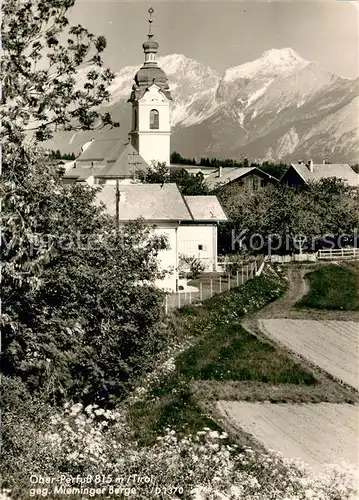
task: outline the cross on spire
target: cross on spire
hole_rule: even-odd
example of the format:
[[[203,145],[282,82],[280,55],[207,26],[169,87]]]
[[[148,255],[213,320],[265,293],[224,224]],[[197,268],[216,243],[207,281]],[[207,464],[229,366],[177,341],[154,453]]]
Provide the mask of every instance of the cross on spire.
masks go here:
[[[151,39],[153,37],[152,30],[152,21],[153,23],[152,15],[154,12],[154,10],[151,6],[148,11],[149,15],[149,26],[148,39]]]

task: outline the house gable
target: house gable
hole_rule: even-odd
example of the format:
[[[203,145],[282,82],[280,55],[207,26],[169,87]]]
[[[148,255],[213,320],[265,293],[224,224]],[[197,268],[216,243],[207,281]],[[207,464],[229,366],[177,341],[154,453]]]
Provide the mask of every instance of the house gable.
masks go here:
[[[306,183],[305,179],[301,176],[293,166],[290,166],[280,179],[280,182],[289,186],[293,186],[302,185]]]

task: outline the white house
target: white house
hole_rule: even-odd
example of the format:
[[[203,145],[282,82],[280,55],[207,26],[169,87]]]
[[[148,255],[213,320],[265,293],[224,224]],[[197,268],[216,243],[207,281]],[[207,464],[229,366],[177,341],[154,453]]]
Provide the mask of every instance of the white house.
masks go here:
[[[117,209],[116,186],[110,185],[99,186],[97,194],[97,203],[104,203],[107,213],[113,216],[118,215],[120,223],[143,218],[149,225],[153,227],[153,231],[166,236],[170,248],[160,252],[158,257],[160,269],[168,271],[167,277],[156,284],[160,287],[175,292],[178,288],[178,274],[179,256],[183,254],[200,257],[211,270],[217,268],[217,222],[227,219],[215,196],[197,196],[183,197],[176,184],[166,183],[164,184],[145,184],[119,185],[119,201]]]
[[[185,200],[193,218],[193,221],[184,221],[178,228],[178,245],[179,254],[200,259],[206,271],[216,271],[218,266],[217,263],[217,230],[218,222],[227,220],[226,216],[216,196],[184,196]]]

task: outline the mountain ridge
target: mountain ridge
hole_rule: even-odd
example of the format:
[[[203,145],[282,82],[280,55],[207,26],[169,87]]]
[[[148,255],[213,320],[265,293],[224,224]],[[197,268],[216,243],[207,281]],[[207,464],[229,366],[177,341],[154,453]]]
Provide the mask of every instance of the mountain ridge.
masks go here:
[[[171,113],[172,127],[171,150],[179,151],[184,157],[216,156],[236,159],[245,156],[262,160],[293,161],[293,155],[310,156],[319,161],[325,153],[334,162],[357,162],[359,158],[358,150],[359,138],[356,104],[359,93],[358,79],[348,79],[323,70],[317,62],[305,60],[290,47],[280,49],[268,49],[257,59],[226,69],[221,75],[213,69],[182,54],[171,54],[158,58],[158,64],[167,74],[173,98]],[[94,136],[126,137],[130,129],[131,110],[130,105],[126,103],[131,90],[134,75],[140,66],[126,66],[118,72],[110,88],[111,100],[103,107],[122,123],[120,130],[73,134],[66,147],[65,136],[57,136],[57,148],[67,151]]]

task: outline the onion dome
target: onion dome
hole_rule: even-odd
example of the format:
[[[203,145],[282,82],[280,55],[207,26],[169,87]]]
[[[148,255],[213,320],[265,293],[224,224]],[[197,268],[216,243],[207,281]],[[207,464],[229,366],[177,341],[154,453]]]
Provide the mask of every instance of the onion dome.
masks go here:
[[[152,15],[154,11],[151,7],[148,12],[150,13],[148,40],[142,44],[145,56],[145,60],[143,65],[135,75],[131,96],[129,101],[134,101],[141,98],[149,87],[154,84],[158,86],[167,98],[172,100],[166,74],[158,65],[155,58],[155,54],[157,53],[159,45],[153,38],[152,29]]]
[[[155,40],[149,39],[145,42],[144,42],[142,46],[145,53],[157,53],[157,52],[159,45]]]
[[[135,74],[134,80],[137,86],[140,87],[144,86],[147,87],[153,84],[153,83],[157,85],[162,88],[163,86],[167,84],[167,77],[165,73],[161,68],[157,66],[144,66]]]

